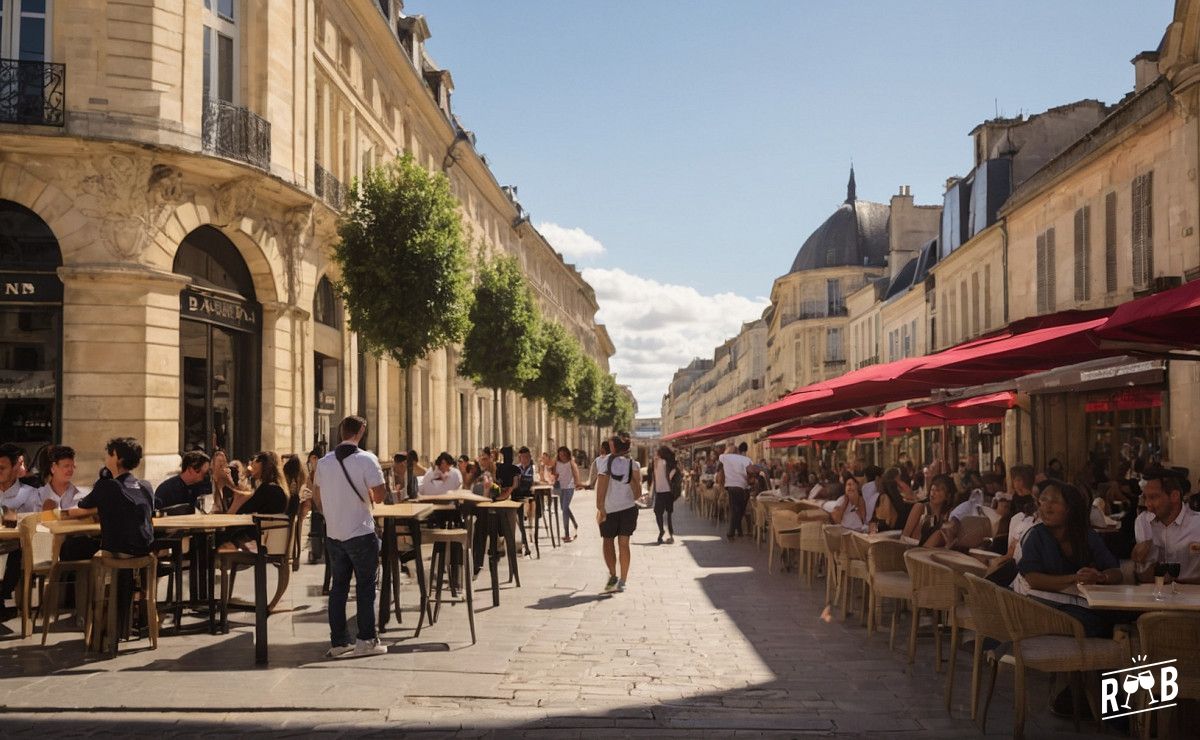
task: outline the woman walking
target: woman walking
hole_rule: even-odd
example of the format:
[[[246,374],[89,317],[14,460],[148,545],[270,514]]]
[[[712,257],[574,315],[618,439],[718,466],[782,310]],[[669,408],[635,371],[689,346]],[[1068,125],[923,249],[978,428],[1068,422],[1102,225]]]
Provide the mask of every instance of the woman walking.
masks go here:
[[[557,456],[553,467],[554,485],[558,492],[562,509],[563,529],[564,533],[563,542],[570,542],[574,539],[570,536],[570,526],[572,519],[570,507],[575,488],[579,485],[580,475],[578,467],[572,456],[569,448],[565,446],[560,446],[557,451]]]
[[[678,466],[676,456],[668,446],[662,446],[656,451],[652,478],[653,482],[652,490],[654,501],[654,511],[659,532],[657,543],[661,545],[664,541],[664,518],[666,527],[667,543],[674,544],[672,519],[674,502],[679,497],[682,487],[682,474]]]

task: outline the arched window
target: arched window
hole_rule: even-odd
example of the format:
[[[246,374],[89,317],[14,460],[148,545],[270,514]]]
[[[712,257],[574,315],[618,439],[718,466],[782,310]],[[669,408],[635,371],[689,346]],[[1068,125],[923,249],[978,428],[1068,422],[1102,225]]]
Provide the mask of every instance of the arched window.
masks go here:
[[[314,320],[318,323],[336,329],[341,329],[341,312],[332,283],[327,277],[323,276],[317,284],[314,299],[313,312]]]
[[[180,245],[175,257],[173,267],[174,272],[192,277],[195,287],[230,292],[251,300],[255,299],[253,280],[243,259],[229,239],[218,230],[210,226],[201,226],[189,234]]]

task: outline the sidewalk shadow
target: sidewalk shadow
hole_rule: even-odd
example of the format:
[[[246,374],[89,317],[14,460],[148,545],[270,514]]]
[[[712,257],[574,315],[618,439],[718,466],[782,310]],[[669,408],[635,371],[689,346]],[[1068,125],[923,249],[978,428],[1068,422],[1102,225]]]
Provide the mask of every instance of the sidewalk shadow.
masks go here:
[[[574,592],[570,594],[545,597],[526,607],[527,609],[542,610],[553,610],[570,608],[612,598],[613,594],[599,593],[588,593]]]

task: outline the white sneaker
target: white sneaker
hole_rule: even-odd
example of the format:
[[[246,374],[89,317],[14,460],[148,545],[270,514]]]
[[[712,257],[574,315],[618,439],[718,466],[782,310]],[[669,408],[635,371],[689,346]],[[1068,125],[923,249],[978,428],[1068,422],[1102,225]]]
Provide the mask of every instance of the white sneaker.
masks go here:
[[[370,640],[357,640],[353,650],[354,657],[386,654],[388,652],[387,647],[381,644],[377,638]]]
[[[347,655],[355,650],[355,647],[350,645],[343,645],[339,646],[333,646],[324,654],[328,658],[338,658]]]

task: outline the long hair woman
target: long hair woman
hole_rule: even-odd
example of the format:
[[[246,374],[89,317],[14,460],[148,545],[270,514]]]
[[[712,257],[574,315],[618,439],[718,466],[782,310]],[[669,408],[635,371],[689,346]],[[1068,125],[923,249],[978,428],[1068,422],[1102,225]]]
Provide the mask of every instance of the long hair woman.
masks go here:
[[[561,445],[557,450],[555,459],[552,468],[552,477],[559,496],[562,512],[563,542],[570,542],[574,539],[570,534],[570,525],[574,521],[570,508],[575,488],[581,485],[579,468],[572,456],[569,448]]]
[[[911,511],[904,529],[904,536],[916,540],[918,545],[925,547],[941,548],[946,546],[947,540],[942,528],[949,524],[949,515],[956,503],[957,489],[951,477],[945,474],[938,474],[932,478],[929,487],[929,498],[927,502],[916,504]]]
[[[654,501],[654,510],[659,532],[657,543],[664,543],[664,522],[665,524],[666,543],[670,544],[674,543],[672,519],[674,503],[682,491],[682,473],[678,466],[676,456],[670,448],[664,445],[659,447],[655,454],[652,482],[652,490]]]
[[[278,455],[271,451],[260,451],[249,460],[248,473],[258,483],[253,492],[235,491],[234,500],[227,513],[234,514],[283,514],[288,511],[290,496],[283,486],[285,480]],[[251,549],[247,546],[254,537],[253,527],[238,528],[228,531],[221,549],[228,551],[236,548]]]

